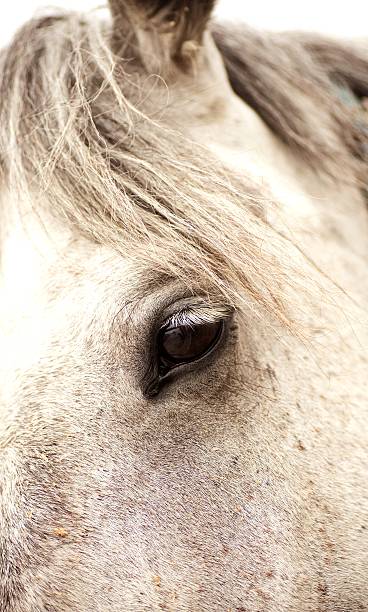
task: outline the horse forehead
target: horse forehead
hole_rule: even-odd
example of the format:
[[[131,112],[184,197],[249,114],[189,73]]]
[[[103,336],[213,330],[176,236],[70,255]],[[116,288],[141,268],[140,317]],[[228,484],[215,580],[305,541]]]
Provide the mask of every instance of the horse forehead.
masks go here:
[[[315,172],[300,155],[280,141],[255,111],[238,97],[229,85],[226,74],[216,67],[218,62],[214,61],[210,82],[200,75],[196,83],[171,87],[170,119],[195,141],[208,148],[235,174],[250,176],[264,194],[279,205],[277,211],[281,222],[300,230],[313,232],[314,242],[331,237],[347,245],[356,244],[361,245],[365,255],[367,219],[361,195],[354,185],[338,184]],[[269,221],[277,223],[273,215],[273,207],[266,210]],[[219,53],[214,48],[214,55]]]
[[[208,148],[232,171],[250,176],[261,186],[263,191],[268,188],[273,199],[282,203],[288,213],[305,216],[310,215],[314,209],[314,201],[304,187],[307,183],[310,191],[318,197],[321,195],[321,184],[308,168],[306,164],[278,139],[255,111],[238,97],[231,87],[219,52],[211,39],[207,37],[203,52],[205,59],[204,63],[205,69],[199,70],[193,80],[183,79],[169,86],[168,93],[169,104],[166,112],[166,121],[173,124],[195,141]]]

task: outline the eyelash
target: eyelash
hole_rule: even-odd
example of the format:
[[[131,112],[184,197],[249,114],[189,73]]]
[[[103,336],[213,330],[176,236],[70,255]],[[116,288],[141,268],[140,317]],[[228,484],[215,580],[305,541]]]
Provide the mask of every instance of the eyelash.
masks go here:
[[[215,323],[230,317],[233,311],[230,307],[222,305],[216,305],[210,306],[203,304],[204,305],[189,306],[185,307],[174,314],[167,318],[161,326],[160,330],[170,327],[179,327],[179,326],[192,328],[198,325]]]

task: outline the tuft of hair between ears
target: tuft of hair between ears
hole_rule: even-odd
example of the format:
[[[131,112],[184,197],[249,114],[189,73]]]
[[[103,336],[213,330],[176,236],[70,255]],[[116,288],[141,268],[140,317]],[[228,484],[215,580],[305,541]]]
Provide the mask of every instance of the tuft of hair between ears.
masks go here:
[[[79,233],[100,244],[107,245],[133,261],[137,270],[150,270],[163,279],[178,279],[192,291],[208,292],[231,306],[251,308],[291,329],[296,327],[288,307],[310,294],[309,275],[302,273],[301,259],[295,249],[295,259],[290,259],[290,243],[267,222],[264,210],[273,205],[268,194],[252,181],[251,177],[234,175],[204,148],[189,141],[181,134],[143,112],[139,101],[145,93],[145,80],[135,79],[125,69],[129,63],[116,56],[110,46],[111,27],[75,13],[62,13],[57,16],[34,20],[25,25],[2,55],[0,73],[0,151],[3,182],[20,200],[32,201],[39,214],[44,210],[70,225]],[[244,99],[252,104],[279,136],[312,162],[333,174],[343,163],[352,182],[356,180],[358,164],[347,138],[349,119],[343,120],[340,108],[327,86],[327,77],[305,53],[301,61],[295,51],[288,59],[294,65],[287,73],[282,69],[286,61],[287,45],[273,42],[273,37],[243,36],[244,47],[240,43],[240,35],[226,29],[214,34],[235,86],[237,82]],[[323,101],[322,115],[335,137],[323,139],[328,130],[317,131],[318,125],[305,113],[304,100],[308,95],[313,105]],[[308,71],[291,87],[291,74],[298,74],[301,65]],[[246,91],[246,80],[241,71],[254,75]],[[320,83],[324,90],[314,101]],[[330,108],[334,103],[336,107],[336,118]],[[129,56],[134,57],[134,43]]]

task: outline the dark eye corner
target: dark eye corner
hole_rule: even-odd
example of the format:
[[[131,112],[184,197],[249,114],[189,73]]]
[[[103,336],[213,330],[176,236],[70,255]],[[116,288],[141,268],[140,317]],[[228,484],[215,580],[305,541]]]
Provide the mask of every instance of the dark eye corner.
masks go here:
[[[229,320],[234,310],[231,306],[220,304],[210,304],[203,301],[194,304],[186,303],[171,312],[159,326],[155,334],[152,355],[153,360],[145,377],[145,395],[149,397],[156,396],[165,382],[182,371],[186,371],[207,360],[220,346],[223,342]]]

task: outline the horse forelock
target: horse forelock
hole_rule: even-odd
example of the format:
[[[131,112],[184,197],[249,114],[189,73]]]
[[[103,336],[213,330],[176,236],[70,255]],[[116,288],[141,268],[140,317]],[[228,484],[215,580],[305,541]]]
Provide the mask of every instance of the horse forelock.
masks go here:
[[[252,302],[287,325],[291,324],[285,294],[299,295],[305,279],[298,284],[296,274],[284,253],[285,240],[270,227],[263,214],[264,207],[271,206],[269,194],[247,177],[239,177],[225,168],[205,149],[192,142],[157,118],[164,107],[146,109],[153,82],[142,71],[127,40],[124,61],[114,55],[110,46],[111,25],[71,13],[30,21],[18,34],[2,57],[1,82],[3,97],[0,107],[2,181],[22,199],[32,199],[40,209],[47,203],[47,209],[89,238],[134,258],[136,266],[149,266],[166,278],[180,279],[191,288],[199,285],[205,290],[213,286],[232,305],[239,305],[245,293]],[[215,36],[225,59],[234,88],[253,105],[279,136],[316,166],[322,166],[327,174],[336,175],[344,162],[348,180],[356,181],[361,165],[354,157],[356,140],[350,119],[343,121],[340,107],[327,86],[327,76],[300,44],[291,61],[284,43],[246,31],[246,45],[240,49],[239,36],[216,28]],[[316,116],[310,116],[304,100],[314,94],[322,107],[317,117],[326,119],[327,128],[317,131]],[[304,73],[296,84],[291,82],[298,72],[298,52]],[[260,61],[273,54],[273,60],[266,65]],[[251,77],[246,91],[243,73]]]

